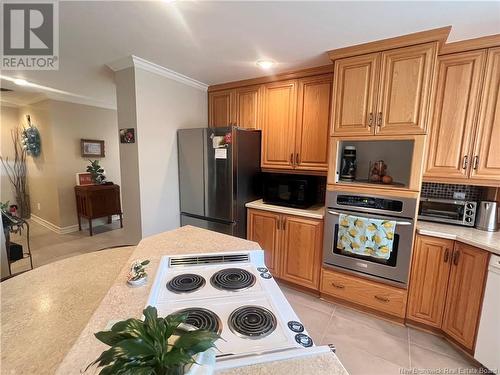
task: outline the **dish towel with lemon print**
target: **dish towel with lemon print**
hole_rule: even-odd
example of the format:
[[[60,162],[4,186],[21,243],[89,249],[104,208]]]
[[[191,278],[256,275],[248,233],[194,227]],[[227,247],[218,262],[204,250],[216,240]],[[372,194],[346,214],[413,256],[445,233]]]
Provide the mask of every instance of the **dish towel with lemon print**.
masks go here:
[[[395,226],[397,222],[389,220],[373,219],[342,214],[339,216],[339,226],[337,248],[340,250],[364,256],[370,256],[388,260],[393,247]]]

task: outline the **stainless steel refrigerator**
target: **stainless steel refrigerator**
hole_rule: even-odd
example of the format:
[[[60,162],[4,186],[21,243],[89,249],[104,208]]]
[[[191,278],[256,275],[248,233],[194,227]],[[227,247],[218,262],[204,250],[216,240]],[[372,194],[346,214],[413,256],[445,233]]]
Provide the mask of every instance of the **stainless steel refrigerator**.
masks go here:
[[[260,162],[261,132],[257,130],[250,130],[233,127],[216,128],[183,129],[178,131],[178,151],[180,196],[181,226],[191,225],[239,237],[246,238],[246,212],[245,203],[259,198],[261,189],[260,178]]]

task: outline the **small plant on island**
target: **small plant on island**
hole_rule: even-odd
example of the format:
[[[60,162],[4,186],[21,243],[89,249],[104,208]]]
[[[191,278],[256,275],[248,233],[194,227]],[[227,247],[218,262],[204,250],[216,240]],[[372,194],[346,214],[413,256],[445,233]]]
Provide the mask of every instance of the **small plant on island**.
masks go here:
[[[189,371],[190,367],[196,363],[197,356],[211,348],[215,347],[214,343],[221,336],[208,330],[197,329],[185,324],[187,314],[171,314],[164,318],[158,317],[156,307],[149,306],[143,310],[144,321],[133,318],[115,323],[109,331],[102,331],[95,334],[96,339],[111,347],[101,354],[88,368],[96,364],[101,367],[100,375],[117,374],[160,375],[181,375]]]
[[[129,273],[128,280],[131,281],[136,281],[141,279],[147,277],[147,272],[146,274],[145,268],[150,262],[149,260],[139,261],[141,260],[136,260],[132,265]]]

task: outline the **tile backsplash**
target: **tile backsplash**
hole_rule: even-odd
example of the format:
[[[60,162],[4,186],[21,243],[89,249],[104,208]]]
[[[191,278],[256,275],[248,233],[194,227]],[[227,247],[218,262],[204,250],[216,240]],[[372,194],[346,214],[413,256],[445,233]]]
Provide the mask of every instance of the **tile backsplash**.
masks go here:
[[[449,184],[433,183],[425,182],[422,184],[421,195],[423,197],[443,199],[454,199],[453,193],[458,192],[466,194],[464,200],[475,201],[481,200],[485,193],[486,188],[478,186],[463,185],[457,184]]]

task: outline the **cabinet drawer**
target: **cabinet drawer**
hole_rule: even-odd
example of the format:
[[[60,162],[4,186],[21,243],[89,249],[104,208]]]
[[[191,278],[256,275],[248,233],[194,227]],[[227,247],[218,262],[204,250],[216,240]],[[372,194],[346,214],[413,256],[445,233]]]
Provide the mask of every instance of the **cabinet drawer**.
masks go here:
[[[407,291],[402,289],[374,282],[360,278],[329,270],[323,269],[321,281],[321,292],[341,299],[374,309],[392,315],[404,318],[405,314],[407,297]]]

